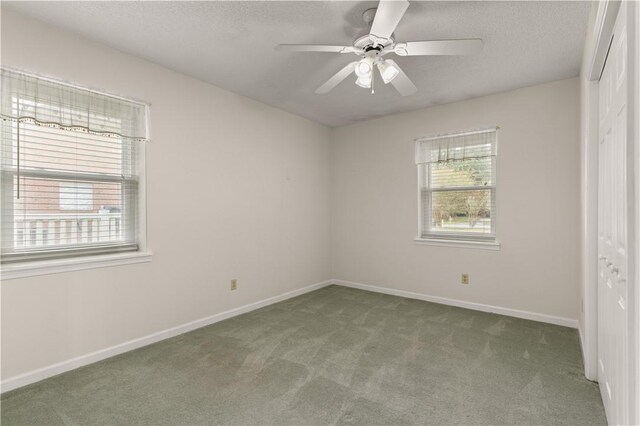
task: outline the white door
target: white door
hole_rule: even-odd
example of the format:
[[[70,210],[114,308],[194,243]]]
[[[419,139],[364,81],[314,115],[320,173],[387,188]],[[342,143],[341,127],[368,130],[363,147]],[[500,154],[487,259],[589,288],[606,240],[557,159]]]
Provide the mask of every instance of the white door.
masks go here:
[[[609,424],[626,424],[628,420],[628,366],[627,353],[628,337],[627,280],[628,274],[627,177],[627,71],[626,6],[623,2],[620,8],[611,45],[599,85],[599,164],[598,275],[598,380]]]

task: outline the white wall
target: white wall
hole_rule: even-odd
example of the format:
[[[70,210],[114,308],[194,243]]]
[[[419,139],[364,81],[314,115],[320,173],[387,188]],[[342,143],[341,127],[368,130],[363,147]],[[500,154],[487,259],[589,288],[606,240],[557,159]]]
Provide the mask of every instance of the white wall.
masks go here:
[[[10,12],[2,11],[2,65],[28,70],[151,102],[152,141],[148,145],[148,246],[155,254],[152,263],[2,281],[2,375],[3,379],[266,298],[331,278],[329,248],[330,132],[328,128],[80,38]],[[231,293],[228,281],[237,277],[239,289]]]
[[[579,153],[579,80],[574,78],[485,97],[385,117],[334,129],[332,157],[332,245],[333,277],[337,279],[442,297],[527,311],[576,320],[578,316],[580,158]],[[497,233],[503,247],[498,251],[414,245],[413,239],[417,233],[417,183],[413,141],[416,137],[500,125],[498,148],[497,183]],[[469,273],[471,285],[460,285],[460,273]]]

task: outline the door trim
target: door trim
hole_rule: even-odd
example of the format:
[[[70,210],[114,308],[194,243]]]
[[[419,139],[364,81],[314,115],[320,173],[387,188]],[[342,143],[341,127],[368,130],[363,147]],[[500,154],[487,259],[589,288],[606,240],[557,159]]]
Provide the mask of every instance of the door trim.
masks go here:
[[[630,374],[634,383],[630,390],[631,395],[630,410],[630,419],[632,423],[640,424],[640,272],[640,223],[640,2],[631,2],[627,5],[629,18],[628,27],[628,39],[630,56],[628,60],[629,72],[629,105],[631,117],[630,123],[633,127],[629,136],[634,140],[633,149],[633,165],[635,173],[633,182],[635,186],[635,244],[636,250],[633,263],[635,272],[633,284],[630,288],[629,297],[631,308],[630,340],[629,345],[631,350],[630,355],[635,362],[631,367]]]
[[[591,12],[589,28],[594,30],[588,33],[584,51],[580,79],[582,99],[581,104],[581,222],[582,231],[581,240],[581,272],[580,327],[585,373],[587,379],[597,382],[597,290],[598,244],[597,240],[598,196],[598,81],[603,69],[612,37],[614,26],[621,2],[605,0],[594,4]]]
[[[580,329],[586,377],[590,380],[597,380],[597,326],[597,263],[598,161],[598,81],[603,69],[620,5],[619,1],[604,0],[594,4],[589,23],[589,31],[585,45],[580,76],[581,92],[581,241],[581,300]],[[629,292],[628,296],[629,320],[629,338],[628,343],[629,375],[632,379],[629,388],[629,406],[628,419],[631,424],[640,424],[640,275],[638,271],[640,264],[640,252],[637,248],[640,241],[640,24],[640,2],[627,2],[628,77],[628,105],[630,117],[628,121],[628,140],[634,143],[630,145],[628,166],[632,167],[635,173],[628,183],[634,196],[630,206],[629,225],[629,245],[634,248],[629,258]]]

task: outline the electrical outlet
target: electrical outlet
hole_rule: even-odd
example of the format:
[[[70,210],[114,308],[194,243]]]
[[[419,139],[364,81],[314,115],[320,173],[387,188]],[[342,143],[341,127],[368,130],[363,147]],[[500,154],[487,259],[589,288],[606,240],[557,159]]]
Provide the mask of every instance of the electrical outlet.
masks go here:
[[[237,279],[233,279],[231,280],[231,284],[230,286],[231,290],[236,290],[237,288]]]
[[[464,273],[461,276],[461,283],[464,284],[469,284],[469,275]]]

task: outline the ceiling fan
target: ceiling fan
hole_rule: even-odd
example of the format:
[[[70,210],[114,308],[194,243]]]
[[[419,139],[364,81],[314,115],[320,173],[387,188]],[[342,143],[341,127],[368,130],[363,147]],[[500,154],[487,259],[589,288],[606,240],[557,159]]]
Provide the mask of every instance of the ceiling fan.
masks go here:
[[[416,92],[417,88],[393,59],[385,59],[384,56],[391,53],[402,56],[441,55],[466,55],[474,53],[482,49],[483,43],[481,39],[437,40],[429,41],[396,42],[393,33],[409,6],[409,0],[381,0],[378,7],[366,10],[363,14],[363,19],[371,28],[369,33],[356,39],[351,46],[292,44],[282,44],[277,46],[276,50],[296,52],[352,53],[363,58],[348,64],[315,91],[318,94],[326,94],[346,78],[353,73],[357,75],[356,84],[361,87],[369,89],[374,93],[374,68],[378,69],[384,84],[391,83],[401,95],[407,96]]]

